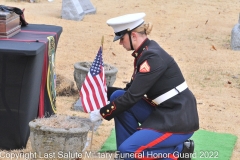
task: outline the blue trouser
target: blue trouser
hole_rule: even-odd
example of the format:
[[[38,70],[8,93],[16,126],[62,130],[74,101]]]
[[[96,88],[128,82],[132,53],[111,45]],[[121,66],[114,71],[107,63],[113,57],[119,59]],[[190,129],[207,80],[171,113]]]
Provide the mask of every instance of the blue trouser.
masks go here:
[[[146,157],[152,158],[156,159],[169,160],[177,159],[177,154],[181,152],[183,148],[183,142],[191,137],[194,133],[181,134],[161,132],[149,129],[144,129],[138,130],[139,124],[143,123],[151,113],[153,111],[154,107],[144,100],[142,99],[128,110],[122,113],[115,117],[114,116],[116,135],[117,147],[119,158],[127,160],[128,159],[146,159]],[[124,94],[125,90],[117,90],[111,95],[110,100],[111,101]]]

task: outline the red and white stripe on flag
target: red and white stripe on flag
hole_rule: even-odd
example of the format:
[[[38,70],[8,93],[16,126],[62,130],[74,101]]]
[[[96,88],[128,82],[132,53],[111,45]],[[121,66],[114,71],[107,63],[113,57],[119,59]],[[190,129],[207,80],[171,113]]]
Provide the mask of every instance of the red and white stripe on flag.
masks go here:
[[[107,104],[107,89],[105,76],[103,62],[102,53],[102,49],[100,46],[100,48],[95,59],[91,66],[89,71],[82,85],[80,92],[80,97],[83,107],[84,111],[87,113],[99,109]]]

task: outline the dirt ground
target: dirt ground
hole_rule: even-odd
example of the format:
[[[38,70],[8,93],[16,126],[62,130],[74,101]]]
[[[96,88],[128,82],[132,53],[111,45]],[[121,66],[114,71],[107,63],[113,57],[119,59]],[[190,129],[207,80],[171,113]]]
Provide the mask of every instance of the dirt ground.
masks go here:
[[[231,37],[231,29],[238,23],[240,0],[185,0],[183,1],[171,0],[90,0],[97,10],[97,14],[85,15],[83,21],[76,21],[61,19],[62,0],[53,0],[51,3],[46,0],[41,0],[37,3],[31,3],[24,1],[19,2],[12,0],[0,0],[0,4],[14,6],[21,8],[25,8],[25,16],[27,21],[31,24],[45,24],[62,26],[63,30],[59,40],[56,54],[56,71],[58,75],[61,75],[74,82],[73,74],[74,68],[74,63],[81,61],[93,61],[100,45],[102,36],[104,36],[104,45],[103,54],[104,62],[116,66],[118,69],[117,79],[113,86],[124,87],[126,81],[130,80],[133,69],[133,59],[131,52],[127,52],[117,42],[113,43],[113,30],[105,22],[110,18],[128,13],[145,12],[146,14],[145,21],[152,22],[154,26],[149,38],[158,42],[178,63],[184,75],[189,87],[193,92],[197,98],[200,121],[200,128],[215,132],[228,133],[240,136],[240,130],[239,126],[240,122],[240,51],[232,51],[230,47]],[[57,97],[57,106],[58,114],[64,114],[88,117],[88,114],[72,110],[73,105],[78,98],[78,94],[68,96],[61,96]],[[104,121],[97,131],[94,134],[92,150],[98,150],[105,141],[114,125],[113,121]],[[237,140],[231,160],[239,159],[240,155],[240,140]],[[31,151],[30,141],[24,151],[25,152]],[[77,90],[75,83],[73,88]]]

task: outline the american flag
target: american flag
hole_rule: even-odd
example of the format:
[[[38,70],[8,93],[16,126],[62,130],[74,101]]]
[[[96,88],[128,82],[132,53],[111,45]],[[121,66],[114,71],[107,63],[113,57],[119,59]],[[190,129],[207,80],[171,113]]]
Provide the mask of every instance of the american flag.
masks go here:
[[[95,110],[99,109],[107,104],[107,89],[105,76],[104,69],[102,54],[102,47],[100,47],[96,57],[93,62],[89,71],[82,85],[80,92],[81,101],[85,112],[88,113]]]

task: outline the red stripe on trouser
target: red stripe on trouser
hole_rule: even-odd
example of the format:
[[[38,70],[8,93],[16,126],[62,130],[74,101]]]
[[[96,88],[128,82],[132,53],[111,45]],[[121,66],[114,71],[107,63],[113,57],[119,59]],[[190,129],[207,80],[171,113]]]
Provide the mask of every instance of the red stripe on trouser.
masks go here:
[[[178,160],[178,158],[172,154],[170,154],[169,157],[170,158],[173,160]]]
[[[145,149],[150,148],[154,146],[163,141],[172,135],[172,133],[166,133],[164,134],[160,137],[151,142],[144,146],[142,146],[135,151],[135,157],[140,160],[152,160],[161,158],[162,157],[157,157],[153,158],[149,157],[150,158],[146,157],[141,157],[141,154]],[[176,160],[175,157],[170,154],[170,157],[168,158],[173,158],[173,160]]]
[[[144,157],[142,158],[137,158],[137,160],[157,160],[162,157],[150,158],[152,157]],[[178,158],[175,158],[177,157],[172,154],[167,155],[170,157],[166,157],[172,160],[178,160]]]

